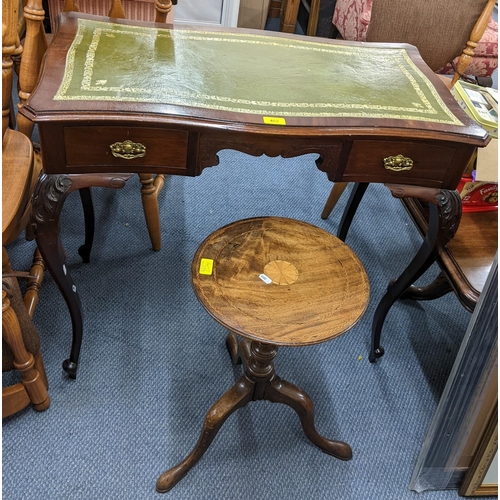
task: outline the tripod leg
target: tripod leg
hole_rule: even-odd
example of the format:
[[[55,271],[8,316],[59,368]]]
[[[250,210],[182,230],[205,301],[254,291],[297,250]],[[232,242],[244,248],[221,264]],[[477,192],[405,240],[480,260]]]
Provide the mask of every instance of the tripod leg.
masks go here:
[[[305,434],[311,442],[317,446],[324,452],[342,460],[350,460],[352,457],[352,451],[350,447],[347,443],[339,441],[332,441],[320,435],[317,431],[314,424],[314,407],[311,398],[303,391],[294,385],[276,376],[267,386],[265,394],[263,399],[288,405],[295,410],[299,417]]]
[[[158,479],[156,485],[156,490],[160,493],[164,493],[170,491],[189,471],[199,460],[206,451],[227,418],[236,410],[244,406],[252,400],[255,384],[243,375],[235,385],[230,389],[211,407],[206,416],[199,439],[191,453],[179,464],[163,473]]]

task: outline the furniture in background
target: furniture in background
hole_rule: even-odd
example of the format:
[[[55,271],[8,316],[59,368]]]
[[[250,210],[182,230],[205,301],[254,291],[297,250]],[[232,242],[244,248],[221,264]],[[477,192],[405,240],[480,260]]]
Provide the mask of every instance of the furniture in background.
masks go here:
[[[485,284],[498,248],[498,211],[489,211],[486,212],[463,213],[457,232],[437,259],[441,272],[434,282],[429,285],[422,287],[411,286],[401,297],[402,299],[427,300],[438,298],[447,293],[454,291],[462,305],[469,311],[473,311]],[[426,204],[417,199],[403,199],[403,204],[422,235],[426,234],[428,217]]]
[[[78,11],[100,16],[105,16],[138,20],[142,21],[167,23],[171,24],[173,21],[173,10],[171,6],[177,4],[177,0],[91,0],[48,0],[48,5],[51,29],[52,33],[57,32],[57,21],[58,17],[61,12]],[[166,15],[165,19],[162,15]]]
[[[458,70],[462,74],[477,76],[490,76],[498,66],[498,24],[491,16],[496,0],[464,1],[456,2],[452,0],[399,2],[388,0],[337,0],[332,22],[343,39],[355,41],[371,41],[404,42],[416,45],[419,49],[422,56],[433,70],[445,74],[455,74],[451,62],[454,58],[455,66],[460,62],[456,58],[468,40],[464,36],[470,33],[475,22],[480,18],[481,26],[477,32],[478,36],[470,39],[467,48],[471,57],[466,66]],[[455,37],[461,38],[462,42],[458,44]],[[435,52],[439,58],[434,64]],[[447,51],[449,56],[443,56]]]
[[[18,0],[14,3],[4,0],[2,6],[2,181],[2,351],[3,371],[18,370],[21,374],[21,382],[2,389],[2,411],[3,417],[12,415],[32,402],[35,409],[40,410],[46,409],[50,403],[47,391],[48,385],[39,348],[40,343],[38,334],[31,320],[35,308],[38,301],[38,292],[43,276],[43,263],[37,251],[30,271],[28,287],[23,300],[19,286],[15,275],[28,273],[14,273],[4,246],[19,236],[25,229],[30,218],[31,199],[40,168],[40,162],[36,162],[31,140],[20,132],[12,129],[11,98],[13,75],[13,62],[12,57],[20,53],[20,46],[17,26],[18,16]]]
[[[107,2],[92,0],[48,0],[52,31],[56,32],[57,16],[62,10],[69,11],[78,11],[80,7],[88,9],[90,13],[103,14],[109,13],[110,17],[125,18],[126,14],[137,15],[140,20],[149,20],[164,24],[174,5],[178,0],[122,0],[111,0]],[[23,55],[21,60],[19,78],[19,88],[20,106],[22,106],[34,89],[42,64],[42,58],[48,45],[43,26],[43,22],[45,14],[41,0],[29,0],[24,10],[27,21]],[[164,183],[164,174],[154,175],[147,173],[139,174],[141,185],[141,197],[147,228],[153,249],[157,251],[161,249],[161,233],[159,216],[158,197]],[[92,244],[93,230],[93,211],[90,190],[84,188],[80,192],[84,206],[86,225],[86,243],[78,250],[84,261],[88,263]],[[30,138],[33,130],[33,124],[20,117],[18,128]]]
[[[332,19],[335,7],[336,0],[320,0],[319,5],[319,11],[317,15],[317,21],[313,20],[313,24],[311,26],[310,35],[314,36],[332,38],[332,35],[334,28],[332,24]],[[298,24],[302,30],[303,33],[306,33],[309,23],[313,4],[313,0],[302,0],[297,19]]]
[[[427,2],[422,6],[417,2],[408,3],[407,12],[404,23],[400,21],[402,17],[391,11],[394,7],[394,3],[390,0],[376,0],[377,10],[374,11],[373,21],[370,25],[370,31],[366,30],[356,35],[360,37],[360,41],[381,41],[410,43],[418,48],[421,55],[430,68],[438,72],[450,61],[455,58],[455,69],[452,80],[444,79],[451,88],[468,67],[478,41],[483,37],[495,3],[495,0],[484,0],[480,2],[473,0],[458,3],[445,1],[433,4]],[[333,186],[322,212],[321,217],[326,220],[345,189],[346,184],[338,184]],[[355,3],[347,8],[341,0],[337,5],[334,17],[334,22],[337,17],[345,19],[346,30],[353,29],[347,13],[343,17],[336,11],[359,12],[359,5]],[[452,13],[460,14],[457,23],[453,24],[453,37],[449,37],[444,27],[453,20]],[[426,20],[430,17],[437,20],[434,25],[425,25],[425,29],[416,24],[416,20],[422,18]],[[428,9],[426,17],[418,13],[421,8]],[[441,17],[431,16],[432,11],[437,8]],[[346,37],[351,36],[350,31],[346,31]],[[415,27],[410,24],[410,20],[415,23]],[[444,11],[444,7],[448,7],[448,11]],[[462,9],[456,9],[458,4]]]
[[[36,411],[42,411],[48,408],[50,404],[50,400],[47,389],[48,385],[40,349],[40,342],[38,333],[24,304],[16,277],[8,277],[3,276],[2,281],[2,372],[17,370],[21,375],[21,381],[9,386],[2,388],[2,418],[8,417],[19,411],[31,403]]]
[[[34,152],[31,140],[24,134],[11,128],[12,121],[10,111],[12,106],[13,64],[12,57],[20,53],[20,47],[17,27],[18,13],[18,0],[4,0],[2,7],[2,50],[3,54],[2,63],[2,237],[2,247],[13,241],[29,226],[32,203],[32,197],[38,177],[41,171],[41,158]],[[38,292],[43,276],[43,263],[39,251],[35,250],[28,287],[25,296],[25,303],[31,316],[38,301]],[[8,264],[7,254],[4,248],[2,259],[3,272],[13,273]],[[28,237],[33,237],[33,232],[28,230]]]
[[[462,213],[461,218],[457,220],[454,237],[450,240],[439,243],[435,259],[442,273],[428,286],[411,286],[401,292],[395,299],[433,300],[453,290],[460,301],[469,311],[473,311],[492,265],[497,250],[498,224],[496,211],[482,213]],[[400,199],[422,235],[427,239],[429,232],[436,231],[437,227],[431,228],[429,209],[433,210],[427,202],[416,197],[406,197]],[[356,211],[369,184],[365,183],[355,183],[346,206],[339,226],[338,237],[344,242]],[[377,310],[373,326],[369,360],[373,363],[384,354],[384,348],[380,345],[381,333],[381,325]],[[390,286],[387,293],[391,294]],[[456,201],[461,205],[461,199]]]
[[[242,28],[255,29],[265,29],[270,5],[270,0],[240,0],[238,18],[237,26]]]
[[[487,279],[496,255],[498,247],[498,212],[478,212],[476,213],[463,213],[455,236],[443,248],[437,257],[436,261],[441,271],[431,284],[424,286],[411,286],[401,294],[400,299],[423,300],[434,300],[453,290],[463,306],[470,312],[474,310]],[[407,211],[422,235],[428,234],[428,204],[416,198],[408,198],[401,200]],[[371,362],[383,355],[384,351],[380,344],[381,329],[373,329],[370,357]]]
[[[292,157],[314,152],[320,156],[315,165],[333,182],[383,182],[397,198],[417,197],[430,201],[429,230],[420,249],[398,280],[388,290],[378,306],[373,328],[381,329],[387,312],[400,295],[428,268],[455,233],[462,209],[456,187],[476,148],[488,144],[488,134],[462,110],[441,80],[429,69],[413,46],[398,44],[366,44],[270,33],[265,35],[239,29],[207,27],[203,32],[185,25],[163,31],[128,21],[65,13],[56,40],[46,54],[46,66],[36,90],[19,112],[38,124],[46,170],[39,179],[34,197],[33,217],[36,222],[36,240],[45,261],[69,306],[73,325],[73,348],[64,368],[75,376],[83,331],[82,304],[67,267],[59,232],[59,219],[66,197],[77,188],[90,186],[108,172],[109,183],[116,187],[132,172],[151,172],[192,176],[200,175],[204,168],[218,164],[217,152],[227,148],[253,155]],[[113,67],[112,74],[97,50],[92,61],[92,79],[112,78],[115,86],[127,82],[119,94],[112,88],[81,84],[87,51],[93,50],[92,37],[96,30],[112,35],[99,38],[111,50],[127,50],[131,57],[139,50],[137,34],[154,37],[156,60],[142,63],[155,66],[150,79],[143,79],[145,68],[139,64],[132,71]],[[134,150],[147,153],[128,160],[110,155],[111,148],[124,147],[124,141],[132,141]],[[345,74],[361,66],[372,78],[359,77],[355,85],[350,78],[331,79],[332,72]],[[79,22],[86,32],[79,44],[72,45]],[[267,78],[280,65],[280,78]],[[179,40],[173,58],[172,36]],[[189,65],[193,51],[198,54],[196,64]],[[68,74],[67,57],[76,64]],[[308,77],[307,68],[314,68],[315,79]],[[396,85],[401,91],[395,95],[389,83]],[[163,92],[155,93],[160,81]],[[125,93],[128,88],[134,89],[132,96]],[[213,77],[204,79],[207,70]],[[294,80],[292,88],[285,83]]]
[[[466,72],[471,71],[469,61],[474,58],[474,49],[485,34],[491,16],[495,1],[491,0],[464,2],[441,2],[420,6],[417,1],[399,6],[405,9],[405,15],[394,13],[394,2],[383,0],[371,2],[346,2],[338,0],[334,20],[343,18],[347,37],[354,28],[348,13],[360,12],[360,4],[370,15],[366,30],[355,35],[368,41],[403,41],[415,45],[426,62],[434,71],[439,71],[461,51],[460,57],[455,58],[455,74],[449,81],[450,88]],[[473,309],[486,279],[497,248],[497,225],[493,223],[493,216],[486,214],[462,214],[463,229],[451,244],[437,259],[442,271],[435,281],[426,287],[412,287],[403,294],[401,298],[429,300],[454,290],[462,304],[469,310]],[[341,225],[345,230],[337,235],[345,241],[346,233],[368,184],[357,184],[353,189],[343,215]],[[427,225],[424,204],[419,200],[405,199],[403,203],[421,232],[426,235]],[[346,183],[335,183],[320,216],[324,219],[328,217],[346,187]],[[380,344],[380,329],[373,329],[370,362],[383,355],[384,351]],[[444,27],[449,23],[455,27],[451,34]],[[420,9],[426,9],[427,16],[418,15]],[[469,230],[477,236],[474,241],[470,240]],[[429,18],[436,21],[434,26],[428,22]],[[425,23],[425,28],[419,24],[419,20]],[[456,26],[463,26],[459,31]]]
[[[268,17],[275,18],[281,16],[280,27],[280,32],[295,33],[296,26],[301,0],[271,0]],[[311,0],[309,18],[306,33],[308,35],[315,36],[318,22],[320,5],[320,0]]]
[[[324,438],[315,430],[313,402],[305,392],[277,375],[273,363],[279,346],[305,346],[329,341],[348,331],[360,319],[367,307],[369,295],[368,277],[359,259],[345,244],[325,230],[297,220],[275,217],[262,217],[233,222],[209,235],[198,249],[193,259],[191,270],[191,280],[197,298],[210,315],[230,332],[226,342],[233,363],[243,362],[244,374],[211,408],[206,416],[200,437],[192,452],[178,465],[163,473],[157,481],[157,491],[163,493],[172,489],[202,457],[226,419],[235,411],[253,401],[264,400],[289,405],[299,415],[303,429],[309,440],[324,452],[342,460],[350,460],[353,452],[347,443]]]

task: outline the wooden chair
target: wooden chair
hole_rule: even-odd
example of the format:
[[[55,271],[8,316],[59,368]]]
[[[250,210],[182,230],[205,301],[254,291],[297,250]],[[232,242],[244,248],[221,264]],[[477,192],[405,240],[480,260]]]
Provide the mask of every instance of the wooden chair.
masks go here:
[[[281,32],[294,33],[295,31],[298,14],[301,1],[299,0],[271,0],[268,17],[276,18],[281,16],[280,29]],[[306,35],[315,37],[318,23],[320,6],[320,0],[311,0],[310,7],[309,17],[306,31]]]
[[[17,27],[18,14],[17,1],[3,0],[2,7],[2,140],[2,245],[6,245],[18,237],[28,225],[31,209],[31,199],[37,179],[42,169],[40,157],[34,152],[31,140],[25,135],[18,131],[14,130],[10,127],[10,116],[13,75],[13,65],[12,56],[18,54],[20,45]],[[39,252],[36,250],[30,275],[35,277],[29,284],[26,301],[29,306],[29,313],[32,314],[37,302],[38,291],[43,275],[43,265]],[[3,269],[7,263],[6,254],[3,254]],[[8,273],[12,271],[7,268]]]
[[[460,16],[467,18],[467,10],[462,14],[460,8],[451,16],[447,16],[448,6],[443,1],[429,2],[425,5],[421,2],[404,2],[400,0],[390,4],[391,11],[387,12],[387,7],[378,0],[336,0],[332,21],[332,36],[340,37],[346,40],[363,42],[367,40],[367,32],[374,27],[370,26],[372,19],[372,13],[375,12],[375,22],[393,25],[395,19],[400,20],[405,24],[413,23],[412,27],[405,27],[414,34],[418,25],[425,31],[432,30],[432,26],[436,21],[441,24],[442,39],[437,42],[429,39],[429,45],[432,49],[443,41],[448,42],[448,33],[455,30],[457,25],[461,25]],[[474,49],[474,55],[465,71],[467,75],[482,77],[491,76],[493,72],[498,66],[498,24],[491,16],[485,31]],[[445,65],[436,71],[442,74],[453,74],[453,67],[448,60]],[[416,9],[421,9],[418,16],[413,15]],[[472,10],[468,22],[474,19]],[[481,7],[481,2],[477,2],[477,6]],[[456,2],[452,2],[452,6],[455,7]],[[398,20],[398,29],[401,24]],[[382,17],[388,14],[390,17]]]
[[[2,395],[3,417],[9,416],[23,408],[31,401],[37,410],[45,410],[50,403],[47,391],[48,385],[39,348],[39,337],[31,319],[38,300],[38,292],[43,276],[43,262],[37,251],[30,271],[27,291],[23,300],[19,286],[12,270],[6,250],[2,247],[2,305],[3,371],[17,370],[21,372],[22,381],[4,389]],[[13,68],[12,56],[21,53],[17,26],[18,16],[17,1],[2,0],[2,179],[2,245],[8,244],[20,235],[27,225],[30,216],[31,198],[38,175],[41,170],[41,162],[36,159],[30,139],[25,135],[11,128],[11,100]]]
[[[168,8],[169,0],[162,0],[158,2],[154,0],[123,0],[116,2],[109,0],[48,0],[48,7],[51,30],[54,34],[57,30],[58,17],[61,12],[70,11],[79,11],[101,16],[105,16],[132,19],[150,22],[162,22],[173,23],[173,9]],[[158,21],[158,8],[166,10],[166,20]],[[170,2],[175,5],[177,0]]]
[[[379,42],[399,42],[410,43],[417,46],[424,60],[430,68],[437,71],[458,56],[452,79],[443,76],[442,80],[451,89],[464,73],[474,54],[474,50],[486,29],[495,4],[495,0],[472,0],[457,2],[451,2],[447,0],[433,3],[427,2],[405,2],[405,11],[404,22],[400,22],[401,17],[394,9],[396,4],[391,0],[375,0],[371,13],[371,18],[366,36],[366,41]],[[321,214],[322,219],[327,219],[346,187],[347,183],[336,183],[332,189]],[[426,8],[430,8],[432,3],[432,12],[438,11],[443,18],[436,19],[433,24],[425,14]],[[453,26],[452,30],[443,30],[449,24]]]
[[[43,24],[45,16],[42,0],[28,0],[24,9],[24,15],[26,22],[26,34],[24,42],[24,48],[19,70],[19,89],[20,107],[28,99],[35,87],[42,63],[42,59],[48,44]],[[164,184],[164,175],[139,174],[141,185],[141,194],[144,213],[149,234],[153,249],[157,251],[161,249],[161,238],[158,196]],[[132,12],[140,12],[144,10],[131,10],[131,1],[113,0],[109,2],[83,0],[81,3],[93,8],[91,13],[100,14],[106,4],[111,6],[107,12],[110,17],[125,18],[125,10]],[[155,21],[159,23],[166,23],[168,14],[172,11],[172,5],[177,0],[145,0],[137,3],[156,11]],[[59,8],[69,11],[79,9],[76,1],[70,0],[48,2],[53,8],[50,21],[55,23],[55,16]],[[32,136],[34,124],[20,115],[18,121],[18,129],[28,137]],[[85,196],[86,207],[91,207],[90,190],[80,190],[80,194]],[[80,252],[84,260],[88,260],[89,248],[82,255],[83,247]],[[86,218],[87,222],[91,216],[89,212],[92,208],[87,208]],[[86,228],[89,232],[93,231],[92,223]],[[88,240],[86,246],[92,245]]]
[[[21,382],[2,388],[2,417],[4,418],[18,412],[32,402],[34,410],[42,411],[48,408],[50,404],[47,379],[40,350],[40,342],[38,333],[24,304],[16,277],[3,277],[2,283],[2,372],[16,370],[21,373]]]

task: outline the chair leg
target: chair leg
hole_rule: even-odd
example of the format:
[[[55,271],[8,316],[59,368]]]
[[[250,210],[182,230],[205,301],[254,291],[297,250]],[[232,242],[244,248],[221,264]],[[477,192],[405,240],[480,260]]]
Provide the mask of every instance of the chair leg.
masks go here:
[[[34,407],[38,411],[42,411],[48,408],[50,404],[50,400],[45,383],[46,381],[46,376],[40,374],[35,368],[35,360],[32,354],[26,350],[23,340],[20,325],[16,314],[12,307],[6,292],[2,290],[2,337],[13,353],[14,359],[14,366],[21,374],[21,381]]]
[[[158,200],[158,196],[164,184],[164,175],[139,174],[141,185],[141,191],[143,208],[147,227],[153,249],[158,252],[161,248],[161,237],[160,220]]]
[[[283,0],[271,0],[270,3],[269,7],[268,16],[270,18],[278,18],[280,17]]]
[[[49,385],[43,361],[43,359],[40,352],[38,352],[34,357],[34,368],[36,369],[40,376],[44,385],[48,390],[49,386]]]
[[[35,251],[32,264],[30,271],[30,276],[28,283],[26,292],[23,299],[26,308],[30,317],[32,317],[38,302],[39,292],[43,279],[45,266],[41,255],[37,247]]]
[[[294,33],[296,25],[300,4],[300,0],[284,0],[282,11],[282,16],[280,26],[280,31],[288,33]]]
[[[340,197],[346,188],[349,183],[341,182],[336,182],[332,187],[331,191],[322,211],[321,216],[322,219],[327,219],[333,209],[337,203]]]
[[[310,7],[309,17],[308,22],[306,34],[309,36],[316,36],[317,29],[319,20],[320,0],[311,0]]]

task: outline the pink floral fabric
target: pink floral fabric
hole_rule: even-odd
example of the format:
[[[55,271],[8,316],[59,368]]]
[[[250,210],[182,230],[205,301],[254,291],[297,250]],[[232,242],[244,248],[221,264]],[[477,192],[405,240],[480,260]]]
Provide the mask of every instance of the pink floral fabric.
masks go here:
[[[371,12],[373,0],[337,0],[332,22],[338,30],[340,34],[345,40],[360,41],[366,41],[366,35],[371,16]],[[498,23],[491,18],[486,29],[474,52],[474,56],[466,69],[465,74],[477,76],[491,76],[493,72],[498,66]],[[453,74],[453,67],[449,64],[437,72],[444,74]]]
[[[366,34],[370,19],[373,0],[337,0],[332,21],[335,26],[339,31],[341,35],[345,40],[360,41],[366,41]]]

